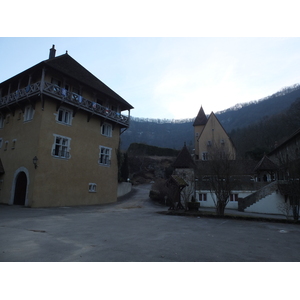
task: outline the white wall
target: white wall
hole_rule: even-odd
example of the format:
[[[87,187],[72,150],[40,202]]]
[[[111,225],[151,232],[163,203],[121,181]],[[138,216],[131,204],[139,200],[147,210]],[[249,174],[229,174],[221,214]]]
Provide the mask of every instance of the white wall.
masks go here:
[[[206,193],[207,195],[207,201],[199,201],[200,203],[200,207],[204,207],[215,208],[215,205],[212,194],[209,190],[202,190],[201,192],[202,194]],[[244,198],[249,195],[253,193],[252,191],[243,191],[237,190],[239,191],[232,191],[233,194],[238,194],[239,199],[240,198]],[[226,208],[233,209],[238,209],[238,201],[229,201],[226,207]],[[196,191],[196,198],[198,201],[200,191]],[[214,196],[215,201],[216,200],[216,196]]]
[[[279,193],[273,192],[272,194],[262,199],[256,203],[255,203],[249,207],[244,210],[246,212],[264,213],[271,214],[283,214],[283,212],[278,207],[284,203],[284,197]]]
[[[120,197],[130,192],[132,188],[132,184],[129,182],[121,182],[123,183],[119,183],[118,186],[117,197]]]
[[[262,213],[269,214],[278,214],[283,215],[284,211],[279,208],[284,206],[284,198],[281,194],[274,191],[272,194],[262,199],[244,210],[246,212]],[[204,207],[215,208],[215,206],[212,195],[209,190],[202,190],[201,193],[207,193],[207,201],[200,201],[200,207]],[[233,193],[238,193],[239,198],[244,198],[249,195],[253,193],[252,191],[233,191]],[[226,208],[233,209],[238,209],[238,201],[229,201]],[[199,191],[197,191],[196,199],[199,200]],[[290,215],[293,213],[290,211]]]

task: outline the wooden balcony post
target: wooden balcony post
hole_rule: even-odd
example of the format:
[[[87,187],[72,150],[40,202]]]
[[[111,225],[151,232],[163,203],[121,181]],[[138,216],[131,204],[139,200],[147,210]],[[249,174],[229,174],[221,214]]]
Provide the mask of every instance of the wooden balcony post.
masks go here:
[[[44,88],[45,78],[45,68],[43,68],[42,71],[41,83],[40,88],[41,94]]]
[[[28,83],[28,87],[31,83],[32,75],[29,75]]]
[[[11,87],[11,83],[9,83],[8,91],[7,96],[7,101],[8,101],[10,97]]]

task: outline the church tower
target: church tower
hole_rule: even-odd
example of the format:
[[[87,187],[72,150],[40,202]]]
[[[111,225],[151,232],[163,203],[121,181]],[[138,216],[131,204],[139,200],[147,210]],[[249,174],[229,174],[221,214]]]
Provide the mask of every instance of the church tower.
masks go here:
[[[207,122],[207,118],[202,107],[202,105],[195,120],[193,124],[194,128],[194,136],[195,154],[195,159],[198,160],[199,158],[200,153],[199,152],[199,138]]]

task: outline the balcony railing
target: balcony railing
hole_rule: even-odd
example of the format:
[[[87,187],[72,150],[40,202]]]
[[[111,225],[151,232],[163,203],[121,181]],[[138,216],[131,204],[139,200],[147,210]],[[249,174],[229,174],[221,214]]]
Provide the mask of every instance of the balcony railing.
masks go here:
[[[45,81],[42,87],[40,81],[18,90],[6,96],[0,98],[0,109],[7,106],[14,104],[34,95],[41,93],[48,95],[63,102],[68,103],[80,109],[82,109],[91,113],[113,121],[123,125],[127,127],[129,126],[129,116],[125,116],[104,106],[103,106],[96,102],[91,101],[75,93],[69,91],[54,84]]]

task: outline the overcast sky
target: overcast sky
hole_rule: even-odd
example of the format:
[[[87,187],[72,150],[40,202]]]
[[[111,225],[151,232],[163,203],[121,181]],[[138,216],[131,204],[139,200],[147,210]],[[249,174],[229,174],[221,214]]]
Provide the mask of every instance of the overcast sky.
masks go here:
[[[23,27],[34,22],[34,28],[39,28],[39,14],[34,21],[22,12],[23,23],[18,25],[17,30],[0,37],[0,82],[48,58],[50,49],[54,43],[57,50],[56,55],[64,54],[67,50],[72,57],[131,104],[134,108],[130,114],[136,117],[178,119],[195,117],[201,105],[206,113],[221,111],[237,104],[261,99],[274,93],[283,88],[300,82],[300,37],[276,37],[278,33],[283,36],[281,20],[293,20],[295,11],[286,2],[289,13],[288,18],[268,21],[265,16],[253,16],[252,6],[242,7],[251,15],[238,15],[239,22],[226,13],[226,20],[233,20],[235,31],[227,36],[234,36],[241,25],[244,17],[252,29],[264,19],[264,23],[273,28],[277,23],[276,32],[272,31],[269,37],[176,37],[176,35],[184,36],[181,30],[185,26],[175,27],[177,31],[163,30],[170,25],[175,26],[180,20],[176,16],[185,12],[182,8],[176,5],[170,20],[158,14],[152,21],[150,32],[142,30],[139,35],[136,30],[143,25],[140,14],[138,21],[129,37],[108,37],[117,35],[118,31],[124,27],[132,25],[130,15],[126,15],[125,23],[119,22],[116,30],[110,31],[106,35],[102,32],[104,14],[98,17],[97,21],[99,33],[102,37],[85,37],[81,38],[71,37],[17,37],[19,32],[25,33]],[[80,24],[76,33],[80,36],[82,26],[93,23],[93,16],[80,21],[69,14],[62,15],[63,6],[60,10],[55,9],[55,18],[47,21],[38,36],[49,33],[49,24],[57,24],[68,15],[73,25]],[[227,23],[222,23],[222,10],[229,8],[230,1],[218,10],[211,8],[221,21],[217,23],[217,30],[209,31],[214,36],[220,31],[224,35],[222,29]],[[254,36],[261,31],[264,36],[269,32],[261,28],[252,35],[244,29],[238,36]],[[214,24],[215,20],[205,19],[206,14],[200,10],[196,15],[206,20],[206,24]],[[273,4],[271,16],[285,13]],[[107,28],[113,28],[115,18],[104,19]],[[163,18],[165,26],[151,32],[153,24],[161,24]],[[194,11],[190,10],[190,15],[184,17],[185,23],[190,24]],[[62,27],[52,33],[59,33],[68,36]],[[133,37],[137,36],[148,36],[153,36],[168,36],[169,31],[171,37]],[[195,35],[194,26],[190,26],[186,32],[191,28],[191,36]],[[115,10],[118,18],[123,18],[119,10]],[[95,34],[95,27],[91,26],[91,35]],[[6,24],[12,20],[8,17]],[[120,36],[124,36],[122,29]],[[260,8],[264,7],[261,1]],[[75,35],[73,30],[70,35]],[[203,35],[203,31],[198,32]]]

